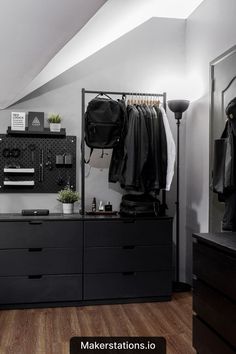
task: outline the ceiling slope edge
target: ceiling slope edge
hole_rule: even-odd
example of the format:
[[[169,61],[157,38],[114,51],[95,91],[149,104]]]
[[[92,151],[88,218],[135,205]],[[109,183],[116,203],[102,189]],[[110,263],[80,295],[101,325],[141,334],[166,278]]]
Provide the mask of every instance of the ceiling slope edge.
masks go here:
[[[23,91],[7,104],[8,107],[15,103],[53,79],[98,51],[124,35],[150,18],[149,12],[145,11],[145,6],[141,5],[142,1],[136,0],[137,3],[140,2],[140,6],[136,6],[136,11],[131,11],[133,0],[126,0],[125,5],[123,2],[115,0],[108,0],[98,11],[78,33],[53,57],[45,67],[31,82]]]
[[[108,0],[87,23],[58,53],[54,56],[44,68],[21,93],[16,96],[14,100],[8,102],[7,107],[12,105],[39,88],[92,55],[153,17],[186,18],[190,13],[193,7],[200,4],[203,0],[188,0],[188,3],[184,0],[179,0],[184,6],[184,3],[188,4],[188,10],[185,5],[184,11],[179,12],[179,7],[174,11],[167,13],[168,7],[173,0],[165,0],[165,2],[157,0],[148,0],[147,2],[142,0],[126,0],[125,2],[114,0]],[[165,8],[160,7],[161,3],[165,3]],[[191,9],[189,8],[190,2],[193,5]]]

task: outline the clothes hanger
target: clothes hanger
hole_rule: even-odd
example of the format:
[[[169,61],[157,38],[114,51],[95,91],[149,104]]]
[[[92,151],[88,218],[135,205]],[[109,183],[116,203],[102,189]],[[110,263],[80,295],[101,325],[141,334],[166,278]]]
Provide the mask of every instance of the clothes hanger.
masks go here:
[[[154,105],[157,105],[159,108],[159,100],[156,98],[159,96],[155,96]]]
[[[138,93],[137,99],[138,97],[137,104],[140,105],[140,93]]]
[[[142,99],[142,103],[144,106],[145,102],[145,96],[143,94]]]
[[[105,96],[109,99],[112,99],[110,96],[102,92],[98,94],[95,98],[99,97],[100,96]]]
[[[133,105],[133,93],[131,91],[131,97],[129,101],[130,101],[130,105]]]
[[[126,95],[124,94],[122,94],[122,101],[124,101],[125,105],[126,107],[128,103],[126,99]]]

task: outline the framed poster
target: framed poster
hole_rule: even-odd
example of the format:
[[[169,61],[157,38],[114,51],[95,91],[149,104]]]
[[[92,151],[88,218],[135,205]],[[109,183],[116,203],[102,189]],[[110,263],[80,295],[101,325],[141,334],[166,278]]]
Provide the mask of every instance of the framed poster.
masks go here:
[[[24,131],[25,129],[25,116],[26,116],[25,112],[11,112],[11,130],[15,130]]]
[[[31,131],[43,131],[44,129],[44,112],[29,112],[28,115],[28,130]]]

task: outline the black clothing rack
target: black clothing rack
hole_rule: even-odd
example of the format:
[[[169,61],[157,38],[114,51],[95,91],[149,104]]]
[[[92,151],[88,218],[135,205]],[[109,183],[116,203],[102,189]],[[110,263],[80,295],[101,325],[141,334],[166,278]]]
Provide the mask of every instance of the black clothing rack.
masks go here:
[[[85,135],[85,102],[86,94],[108,95],[112,95],[121,96],[123,99],[127,96],[138,96],[161,97],[163,101],[163,106],[166,111],[166,100],[167,102],[166,96],[167,98],[166,92],[160,93],[151,93],[131,92],[101,91],[87,90],[84,88],[82,88],[82,108],[81,131],[81,214],[84,215],[85,213],[85,139],[84,141]],[[163,212],[164,212],[166,205],[166,191],[162,189],[162,200]]]

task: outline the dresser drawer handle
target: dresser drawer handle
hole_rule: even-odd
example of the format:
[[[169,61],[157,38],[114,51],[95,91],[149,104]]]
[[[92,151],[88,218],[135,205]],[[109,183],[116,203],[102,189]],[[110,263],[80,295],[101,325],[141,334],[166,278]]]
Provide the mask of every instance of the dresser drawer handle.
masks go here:
[[[123,272],[122,275],[125,276],[129,276],[134,275],[137,273],[133,272]]]
[[[41,252],[42,250],[42,248],[30,248],[29,247],[28,252]]]
[[[29,224],[32,225],[41,225],[42,223],[42,221],[29,221]]]
[[[28,279],[41,279],[42,277],[42,275],[30,275],[29,274]]]
[[[133,245],[126,245],[122,247],[124,250],[131,250],[135,248],[135,246]]]

